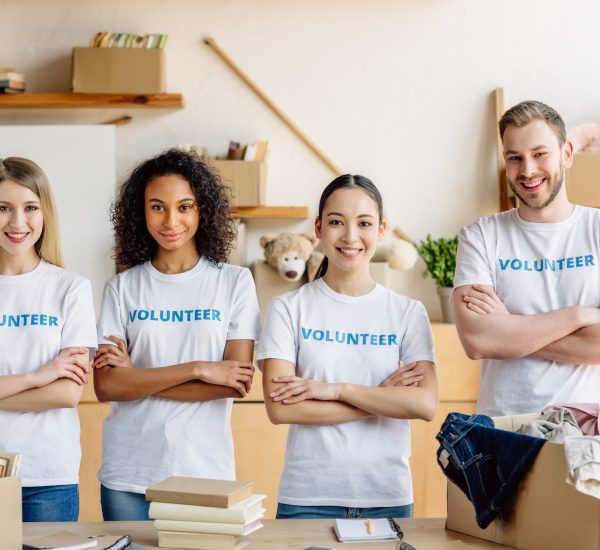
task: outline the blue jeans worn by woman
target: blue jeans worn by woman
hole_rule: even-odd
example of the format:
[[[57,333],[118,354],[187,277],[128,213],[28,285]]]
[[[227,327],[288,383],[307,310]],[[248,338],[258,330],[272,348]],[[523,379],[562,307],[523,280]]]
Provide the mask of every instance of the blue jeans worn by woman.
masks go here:
[[[64,485],[33,487],[22,487],[22,510],[24,522],[77,522],[79,513],[79,493],[77,484]]]
[[[391,507],[379,507],[363,508],[332,506],[303,506],[278,503],[276,519],[330,519],[339,518],[346,519],[369,518],[411,518],[413,514],[413,504],[403,506]]]
[[[150,503],[145,500],[145,495],[141,493],[113,490],[101,485],[101,504],[104,521],[146,521],[150,519],[148,513]]]

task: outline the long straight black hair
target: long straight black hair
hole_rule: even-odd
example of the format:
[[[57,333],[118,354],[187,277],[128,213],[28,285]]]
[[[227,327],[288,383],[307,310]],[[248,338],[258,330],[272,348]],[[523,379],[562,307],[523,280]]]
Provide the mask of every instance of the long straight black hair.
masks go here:
[[[338,177],[328,184],[322,193],[319,203],[318,218],[322,221],[323,212],[327,201],[332,194],[339,189],[350,188],[360,188],[370,197],[375,201],[378,207],[379,223],[381,223],[383,216],[383,204],[382,197],[379,191],[372,181],[363,176],[359,175],[344,174]],[[328,258],[325,256],[315,275],[315,279],[325,276],[328,266]]]

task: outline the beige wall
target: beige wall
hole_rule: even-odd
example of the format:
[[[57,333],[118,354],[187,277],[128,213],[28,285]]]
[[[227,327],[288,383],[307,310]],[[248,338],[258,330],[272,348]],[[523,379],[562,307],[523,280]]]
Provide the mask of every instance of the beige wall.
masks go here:
[[[527,98],[540,98],[557,107],[571,124],[598,120],[600,77],[593,68],[593,52],[600,51],[600,4],[590,0],[566,4],[558,0],[507,0],[500,2],[481,0],[351,0],[289,1],[281,0],[141,0],[89,2],[70,0],[1,0],[0,7],[2,26],[1,66],[13,66],[28,74],[29,91],[68,91],[70,80],[70,48],[85,45],[96,31],[167,32],[168,90],[185,94],[188,106],[183,110],[52,110],[0,111],[0,123],[74,123],[106,121],[120,114],[133,114],[134,122],[117,130],[117,179],[121,179],[136,162],[169,146],[184,142],[206,145],[212,153],[223,153],[230,137],[249,142],[263,137],[272,140],[268,200],[273,205],[307,204],[313,217],[320,191],[333,176],[201,41],[210,34],[344,170],[370,176],[383,190],[389,218],[414,238],[455,234],[462,225],[496,209],[491,89],[503,84],[508,104]],[[397,277],[396,289],[424,300],[434,319],[440,315],[432,281],[421,279],[422,265]],[[310,223],[254,222],[249,223],[250,260],[259,256],[258,235],[266,232],[307,229]]]

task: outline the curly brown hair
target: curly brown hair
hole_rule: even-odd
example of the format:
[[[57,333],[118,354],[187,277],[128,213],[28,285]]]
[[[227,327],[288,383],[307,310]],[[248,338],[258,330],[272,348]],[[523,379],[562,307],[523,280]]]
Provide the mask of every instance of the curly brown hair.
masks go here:
[[[146,187],[153,178],[168,175],[179,175],[188,181],[194,194],[201,214],[198,229],[195,235],[195,244],[199,255],[218,265],[227,261],[236,233],[234,222],[230,214],[229,190],[222,182],[218,174],[209,167],[194,151],[188,152],[177,149],[169,149],[163,153],[144,162],[135,168],[121,187],[116,200],[111,209],[111,219],[114,225],[115,239],[115,253],[114,258],[121,267],[128,268],[143,263],[152,259],[156,253],[158,245],[147,230],[145,218],[144,197]]]

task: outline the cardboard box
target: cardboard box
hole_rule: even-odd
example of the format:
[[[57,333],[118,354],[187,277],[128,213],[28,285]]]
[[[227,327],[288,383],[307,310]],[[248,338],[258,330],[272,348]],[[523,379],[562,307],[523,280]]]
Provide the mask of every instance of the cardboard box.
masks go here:
[[[210,162],[219,173],[224,183],[230,187],[232,195],[232,206],[245,207],[249,207],[265,205],[266,199],[266,178],[267,166],[265,162],[236,160],[214,160]]]
[[[101,48],[74,48],[72,60],[72,87],[74,92],[95,93],[153,94],[166,92],[165,77],[165,49]]]
[[[22,550],[22,508],[21,481],[19,477],[6,477],[0,479],[0,538],[2,550]]]
[[[600,154],[583,153],[574,155],[574,161],[572,167],[566,171],[566,183],[569,200],[577,204],[594,207],[600,207]]]
[[[478,527],[473,506],[456,485],[448,481],[448,502],[447,529],[456,531],[494,542],[525,550],[562,550],[567,549],[600,550],[600,500],[581,493],[566,483],[567,469],[563,445],[548,441],[541,449],[530,470],[523,478],[511,507],[503,517],[495,520],[484,530]],[[495,418],[496,427],[515,431],[523,423],[536,418],[538,414]]]

